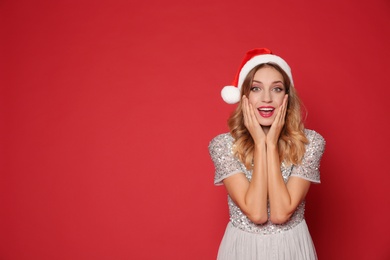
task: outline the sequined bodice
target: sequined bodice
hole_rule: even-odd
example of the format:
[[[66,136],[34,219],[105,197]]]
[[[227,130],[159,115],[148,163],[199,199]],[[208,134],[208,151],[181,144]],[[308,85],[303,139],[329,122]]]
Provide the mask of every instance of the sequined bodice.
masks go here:
[[[230,216],[230,220],[233,225],[234,226],[247,232],[263,234],[263,235],[279,233],[288,230],[292,228],[298,224],[304,219],[305,201],[304,201],[299,205],[294,213],[291,217],[286,223],[282,224],[274,224],[269,220],[265,223],[260,225],[254,223],[245,216],[239,208],[228,195],[228,203]],[[287,182],[292,170],[292,166],[286,167],[282,163],[281,169],[284,181]],[[243,171],[248,179],[251,180],[252,175],[252,171],[247,171],[243,165]],[[270,209],[268,205],[268,220],[270,217]]]
[[[236,173],[243,172],[250,182],[252,175],[252,171],[247,170],[245,166],[233,154],[232,150],[234,139],[229,133],[225,133],[216,137],[210,142],[209,151],[216,169],[214,181],[215,185],[222,185],[222,180]],[[306,151],[301,164],[296,166],[286,166],[283,162],[281,165],[281,171],[285,184],[291,176],[296,176],[310,181],[314,183],[320,183],[320,178],[319,167],[321,158],[325,147],[325,141],[321,135],[312,130],[305,129],[305,134],[310,143],[306,145]],[[228,195],[228,203],[230,215],[230,220],[233,225],[238,228],[248,232],[262,234],[276,234],[290,229],[297,225],[304,219],[305,201],[302,201],[288,221],[283,224],[274,224],[269,220],[265,223],[260,225],[256,224],[249,220],[246,216]],[[268,207],[268,215],[270,214],[269,205]]]

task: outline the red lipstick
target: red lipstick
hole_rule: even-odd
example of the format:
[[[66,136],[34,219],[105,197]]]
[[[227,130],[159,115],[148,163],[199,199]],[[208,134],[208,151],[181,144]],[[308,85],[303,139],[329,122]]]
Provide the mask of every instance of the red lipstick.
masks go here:
[[[258,108],[259,113],[262,117],[267,118],[272,116],[275,110],[275,108],[271,106],[262,106]]]

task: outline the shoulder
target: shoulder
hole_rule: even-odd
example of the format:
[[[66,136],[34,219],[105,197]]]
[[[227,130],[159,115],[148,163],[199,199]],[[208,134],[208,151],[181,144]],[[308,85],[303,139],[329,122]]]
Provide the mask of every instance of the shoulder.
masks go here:
[[[232,146],[234,141],[234,139],[231,135],[230,133],[222,133],[213,138],[210,142],[208,146],[208,147],[210,151],[213,150],[223,147]]]
[[[214,163],[215,169],[214,185],[222,185],[222,180],[236,173],[243,172],[241,163],[238,158],[234,156],[233,149],[234,139],[230,133],[225,133],[217,136],[213,138],[210,142],[208,147],[211,158]]]
[[[325,146],[326,142],[323,136],[317,132],[313,130],[307,129],[305,129],[304,132],[308,140],[308,144],[306,145],[306,149],[305,156],[303,157],[310,158],[315,157],[320,159],[325,150]]]
[[[320,145],[321,146],[325,146],[326,141],[325,140],[323,136],[314,130],[308,129],[304,129],[304,131],[305,135],[309,142],[309,145],[312,146],[316,146]]]
[[[305,129],[304,132],[309,142],[306,145],[305,153],[300,164],[294,167],[292,172],[290,176],[297,176],[310,181],[314,183],[320,183],[320,170],[319,172],[321,158],[324,152],[325,146],[325,140],[318,132],[309,129]]]

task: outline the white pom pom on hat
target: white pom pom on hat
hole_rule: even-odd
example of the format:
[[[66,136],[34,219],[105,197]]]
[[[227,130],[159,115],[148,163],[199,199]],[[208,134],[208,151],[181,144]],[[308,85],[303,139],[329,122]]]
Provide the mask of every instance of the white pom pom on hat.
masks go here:
[[[253,68],[261,64],[269,63],[273,63],[279,66],[289,77],[291,82],[291,86],[293,86],[293,80],[290,67],[281,57],[272,54],[272,51],[266,48],[257,48],[247,52],[242,62],[239,70],[236,75],[232,85],[226,86],[222,89],[221,94],[222,98],[226,103],[230,104],[234,104],[239,102],[241,97],[241,89],[244,79]]]
[[[240,99],[240,89],[234,86],[226,86],[222,89],[221,94],[221,95],[224,101],[229,104],[233,104],[237,103]]]

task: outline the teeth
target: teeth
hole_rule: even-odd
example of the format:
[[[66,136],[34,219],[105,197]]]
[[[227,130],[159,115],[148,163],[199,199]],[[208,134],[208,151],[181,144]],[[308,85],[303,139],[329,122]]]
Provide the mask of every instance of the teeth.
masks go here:
[[[273,108],[260,108],[259,111],[273,111]]]

